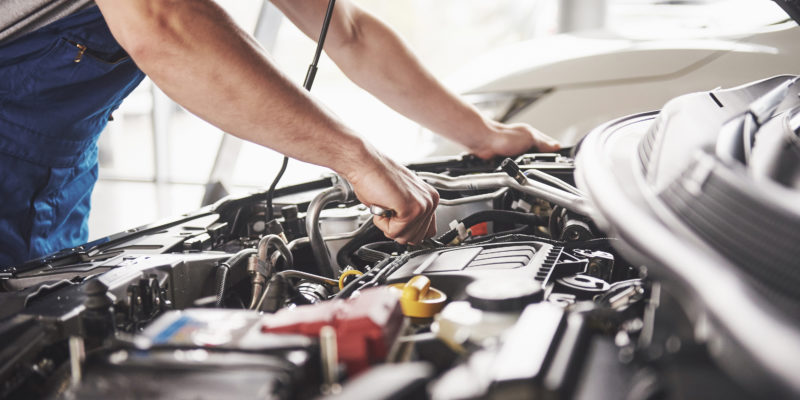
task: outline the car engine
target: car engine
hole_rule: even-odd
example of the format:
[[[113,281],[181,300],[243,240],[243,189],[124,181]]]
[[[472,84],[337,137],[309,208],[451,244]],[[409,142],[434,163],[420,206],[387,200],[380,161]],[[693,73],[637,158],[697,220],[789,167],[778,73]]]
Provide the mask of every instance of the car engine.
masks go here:
[[[796,196],[796,154],[797,110],[795,77],[777,77],[738,88],[687,95],[668,104],[661,113],[647,113],[610,122],[591,133],[580,146],[555,153],[532,153],[505,160],[483,160],[467,155],[424,161],[407,166],[440,192],[436,238],[417,245],[398,245],[373,226],[370,209],[357,201],[347,181],[333,176],[279,189],[269,205],[266,191],[225,199],[187,215],[130,230],[21,265],[2,268],[0,300],[0,398],[237,398],[489,399],[544,398],[617,399],[794,397],[800,389],[792,377],[800,363],[797,313],[798,261],[790,241],[799,230],[797,206],[784,196]],[[692,179],[714,173],[749,196],[741,202],[730,188],[707,192],[710,186]],[[782,187],[782,193],[748,192],[745,176]],[[765,230],[754,221],[730,221],[753,212],[784,225]],[[653,189],[634,202],[621,198],[643,188]],[[728,201],[705,203],[708,192]],[[617,164],[631,177],[606,166]]]

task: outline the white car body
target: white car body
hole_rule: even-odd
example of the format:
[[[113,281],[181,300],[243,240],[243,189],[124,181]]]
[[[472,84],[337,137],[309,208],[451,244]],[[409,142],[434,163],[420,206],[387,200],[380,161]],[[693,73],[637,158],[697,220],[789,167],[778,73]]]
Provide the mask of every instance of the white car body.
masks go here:
[[[609,30],[555,35],[523,42],[497,49],[465,67],[449,80],[451,87],[465,95],[480,107],[494,102],[494,106],[505,108],[492,117],[510,122],[525,122],[569,145],[574,144],[594,127],[608,120],[638,112],[659,109],[668,100],[681,94],[723,87],[731,87],[767,76],[798,72],[800,57],[797,42],[800,37],[800,27],[770,2],[752,4],[776,9],[778,14],[758,15],[760,25],[745,32],[728,27],[724,29],[665,30],[663,25],[655,24],[648,30],[638,25],[639,34],[622,36]],[[520,107],[515,111],[503,118],[515,97]],[[453,152],[453,147],[444,145],[439,153]]]

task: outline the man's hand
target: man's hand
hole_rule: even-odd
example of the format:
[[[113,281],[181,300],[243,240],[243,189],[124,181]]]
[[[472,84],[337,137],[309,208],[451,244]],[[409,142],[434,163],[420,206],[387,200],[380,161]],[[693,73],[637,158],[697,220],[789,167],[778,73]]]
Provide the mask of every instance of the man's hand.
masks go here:
[[[418,244],[436,234],[435,216],[434,212],[439,200],[438,192],[420,179],[409,170],[390,159],[375,152],[372,157],[372,161],[362,164],[345,176],[353,187],[357,197],[366,205],[377,205],[385,209],[394,210],[394,215],[390,217],[376,216],[372,219],[376,226],[384,232],[386,236],[402,244]]]
[[[526,124],[519,123],[513,124],[506,124],[494,121],[489,121],[489,134],[485,136],[485,140],[480,144],[471,148],[470,151],[477,156],[484,159],[488,159],[497,156],[516,156],[534,148],[542,152],[550,152],[560,150],[560,145],[558,141],[550,137]]]

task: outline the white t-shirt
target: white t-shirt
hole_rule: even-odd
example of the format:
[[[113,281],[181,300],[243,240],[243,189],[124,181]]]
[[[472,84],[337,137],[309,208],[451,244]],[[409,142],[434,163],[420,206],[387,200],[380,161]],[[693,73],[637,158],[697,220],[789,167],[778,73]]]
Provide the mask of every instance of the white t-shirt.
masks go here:
[[[75,12],[94,5],[94,0],[0,0],[0,44],[19,37]]]

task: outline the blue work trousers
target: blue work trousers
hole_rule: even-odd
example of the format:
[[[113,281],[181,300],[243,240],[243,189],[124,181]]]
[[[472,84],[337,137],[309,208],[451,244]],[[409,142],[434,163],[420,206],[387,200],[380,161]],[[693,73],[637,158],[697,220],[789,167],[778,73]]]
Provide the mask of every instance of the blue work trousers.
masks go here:
[[[0,45],[0,266],[7,267],[63,249],[80,245],[88,239],[88,217],[91,193],[97,178],[97,141],[111,114],[145,76],[114,39],[96,6],[62,19],[13,41]]]

